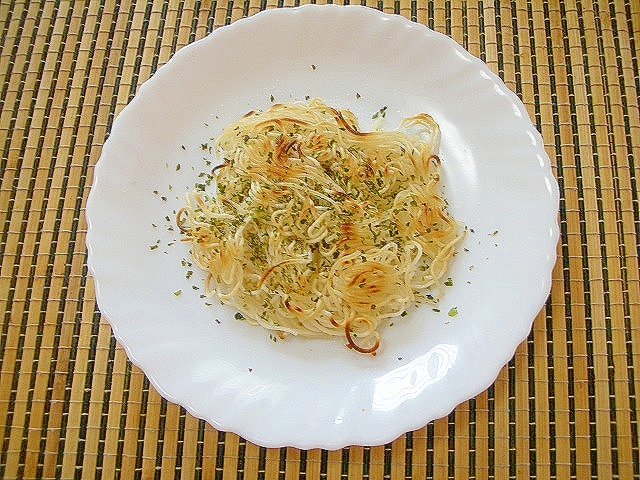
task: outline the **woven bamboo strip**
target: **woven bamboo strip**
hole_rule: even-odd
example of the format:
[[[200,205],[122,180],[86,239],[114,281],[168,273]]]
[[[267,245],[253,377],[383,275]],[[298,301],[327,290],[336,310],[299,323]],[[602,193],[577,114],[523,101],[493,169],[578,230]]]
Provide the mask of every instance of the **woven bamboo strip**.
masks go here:
[[[40,339],[37,334],[40,324],[38,311],[30,309],[31,297],[30,290],[39,286],[25,269],[31,269],[42,272],[42,264],[34,265],[37,261],[39,252],[46,253],[46,245],[41,245],[33,235],[25,235],[24,231],[37,232],[37,223],[44,211],[42,207],[44,199],[39,190],[29,199],[30,193],[38,182],[18,173],[22,167],[36,177],[40,171],[37,165],[35,132],[39,130],[39,123],[32,132],[22,132],[22,125],[28,125],[36,114],[36,96],[39,68],[42,58],[40,46],[45,37],[26,18],[24,27],[31,26],[32,30],[30,39],[34,44],[23,53],[19,50],[15,58],[19,59],[22,54],[28,60],[21,64],[20,80],[10,80],[17,89],[16,102],[20,102],[14,125],[17,133],[25,133],[21,138],[14,134],[14,151],[24,153],[19,157],[10,158],[7,167],[10,175],[3,176],[3,182],[10,182],[15,186],[14,208],[10,213],[11,221],[21,219],[21,227],[13,231],[23,232],[17,236],[15,254],[8,257],[14,259],[14,277],[5,291],[12,289],[15,293],[13,299],[18,306],[8,319],[6,358],[3,351],[3,372],[12,372],[2,381],[3,388],[7,388],[10,380],[13,403],[13,426],[7,447],[7,471],[21,476],[26,464],[33,465],[33,453],[28,452],[33,435],[29,435],[28,424],[38,425],[39,419],[37,406],[33,416],[31,409],[34,401],[33,390],[37,377],[33,370],[38,364],[40,349]],[[42,25],[45,31],[49,25],[50,18]],[[15,370],[7,363],[9,359],[14,362]],[[23,258],[17,259],[18,253]],[[33,210],[26,206],[33,206]]]
[[[609,116],[605,113],[596,120],[603,123],[606,129],[602,155],[608,156],[601,162],[599,170],[604,228],[602,233],[607,259],[605,285],[606,296],[602,301],[610,307],[605,309],[605,321],[608,327],[603,330],[607,347],[608,398],[602,398],[603,408],[609,407],[613,410],[600,424],[610,423],[599,436],[610,436],[617,459],[617,471],[611,473],[631,477],[633,461],[630,448],[620,448],[621,442],[631,445],[633,432],[628,428],[631,421],[629,398],[627,359],[625,352],[626,333],[624,324],[629,322],[631,317],[625,319],[626,260],[627,247],[633,249],[633,244],[625,245],[624,238],[620,236],[620,204],[616,205],[620,182],[625,179],[623,162],[618,162],[619,156],[614,145],[624,145],[623,126],[616,127]],[[614,17],[605,14],[595,17],[596,31],[602,32],[602,48],[598,48],[598,56],[592,55],[589,61],[598,62],[603,82],[602,89],[605,102],[612,111],[618,110],[619,116],[625,117],[624,103],[621,97],[620,81],[617,75],[617,55],[613,30],[615,26]],[[599,69],[591,68],[597,75]],[[604,208],[605,204],[616,208]],[[615,350],[622,354],[614,355]],[[616,133],[620,136],[616,140]]]
[[[362,478],[363,472],[364,453],[364,449],[360,448],[349,448],[348,478],[350,480],[355,479]]]
[[[619,259],[615,255],[618,249],[618,242],[615,236],[615,219],[610,215],[602,211],[602,204],[614,204],[613,192],[607,188],[612,184],[611,170],[607,167],[611,159],[610,147],[607,142],[606,109],[604,102],[593,101],[593,111],[590,121],[596,124],[594,129],[593,124],[591,136],[597,144],[595,151],[598,163],[594,167],[594,177],[596,177],[595,193],[599,198],[596,208],[598,215],[598,236],[594,233],[591,237],[599,240],[598,250],[606,255],[606,264],[602,265],[601,273],[594,264],[589,273],[598,281],[591,284],[598,287],[592,291],[592,299],[594,321],[592,325],[594,349],[598,354],[594,363],[594,375],[598,380],[595,385],[596,433],[598,452],[598,475],[604,478],[611,478],[612,452],[612,436],[610,416],[616,413],[610,411],[609,368],[608,343],[610,339],[609,323],[611,319],[604,305],[605,295],[611,292],[612,285],[605,276],[610,268],[615,269]],[[604,83],[601,79],[604,72],[599,67],[598,57],[603,53],[596,49],[590,49],[588,58],[590,74],[597,80],[591,82],[592,98],[609,100]],[[595,11],[594,18],[584,17],[584,24],[596,23]],[[597,39],[589,37],[590,30],[585,31],[586,43]],[[616,250],[613,255],[607,255],[606,252]],[[597,21],[607,21],[598,15]],[[606,230],[613,230],[614,235],[608,234]],[[602,303],[596,300],[601,299]]]
[[[223,480],[231,479],[233,475],[237,470],[238,457],[237,456],[239,441],[238,436],[233,434],[225,434],[224,471]]]
[[[244,459],[244,478],[248,480],[249,479],[258,479],[259,460],[260,452],[260,447],[257,446],[247,441]]]
[[[533,393],[530,389],[532,373],[529,369],[530,357],[534,355],[533,347],[537,343],[531,339],[538,339],[537,345],[543,343],[545,329],[537,327],[545,324],[545,316],[540,314],[533,324],[533,334],[526,343],[522,344],[516,352],[514,365],[516,372],[522,372],[515,388],[515,428],[516,440],[515,447],[516,476],[523,478],[531,478],[533,474],[531,467],[531,452],[538,444],[539,436],[531,426],[547,425],[548,419],[540,416],[530,410],[530,399]],[[512,4],[508,10],[503,8],[501,12],[502,26],[505,30],[503,37],[503,44],[507,48],[512,48],[510,54],[505,54],[505,80],[509,86],[509,79],[513,78],[512,89],[520,95],[531,117],[535,116],[532,107],[534,100],[532,84],[532,76],[531,41],[527,25],[527,10],[521,6],[517,6]],[[505,34],[508,27],[509,35]],[[513,72],[509,69],[513,65]],[[537,434],[531,435],[532,431]],[[536,476],[539,471],[535,470]]]

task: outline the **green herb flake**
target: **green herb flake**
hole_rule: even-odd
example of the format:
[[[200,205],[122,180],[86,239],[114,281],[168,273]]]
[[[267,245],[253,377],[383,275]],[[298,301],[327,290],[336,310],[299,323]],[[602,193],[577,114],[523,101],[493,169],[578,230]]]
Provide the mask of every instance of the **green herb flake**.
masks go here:
[[[312,64],[311,67],[313,70],[316,70],[317,66],[314,64]]]
[[[181,165],[179,162],[176,166],[176,171],[179,171],[181,169]]]
[[[152,250],[156,250],[158,247],[157,243],[156,245],[152,245],[149,247],[151,251]]]
[[[384,118],[385,118],[387,109],[389,107],[385,106],[384,106],[377,112],[372,116],[372,119],[375,119],[379,117]]]
[[[244,316],[239,312],[236,312],[234,316],[236,320],[244,320]]]
[[[454,317],[458,315],[458,311],[457,307],[452,307],[448,312],[448,316],[450,317]]]
[[[174,291],[173,293],[175,296],[179,296],[182,295],[182,290],[179,289],[179,290]]]
[[[444,283],[444,285],[450,287],[454,285],[453,280],[449,277]]]

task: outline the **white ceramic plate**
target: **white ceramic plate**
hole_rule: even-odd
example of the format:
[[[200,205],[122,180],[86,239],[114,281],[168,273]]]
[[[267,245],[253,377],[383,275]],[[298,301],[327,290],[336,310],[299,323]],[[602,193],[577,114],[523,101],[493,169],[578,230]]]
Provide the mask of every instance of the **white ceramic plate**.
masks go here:
[[[300,8],[271,10],[214,31],[211,35],[181,50],[147,82],[117,118],[99,161],[87,206],[89,265],[95,280],[99,307],[132,361],[142,369],[161,394],[221,430],[234,432],[259,445],[334,449],[353,444],[380,445],[449,413],[456,405],[486,390],[528,333],[550,290],[550,275],[556,259],[558,191],[540,135],[532,125],[523,105],[488,68],[449,38],[407,20],[364,7],[306,6]],[[443,181],[451,212],[471,229],[450,269],[454,285],[446,289],[438,312],[424,306],[382,328],[382,347],[375,357],[349,351],[340,340],[291,339],[274,342],[266,331],[234,319],[234,311],[211,299],[200,299],[202,276],[196,272],[187,280],[189,253],[174,227],[174,212],[182,205],[184,192],[194,187],[209,155],[201,148],[226,125],[251,109],[266,108],[273,102],[301,100],[318,95],[331,105],[352,109],[368,129],[373,114],[386,105],[385,127],[393,128],[402,117],[426,111],[440,124],[442,133]],[[455,306],[458,316],[447,315]]]

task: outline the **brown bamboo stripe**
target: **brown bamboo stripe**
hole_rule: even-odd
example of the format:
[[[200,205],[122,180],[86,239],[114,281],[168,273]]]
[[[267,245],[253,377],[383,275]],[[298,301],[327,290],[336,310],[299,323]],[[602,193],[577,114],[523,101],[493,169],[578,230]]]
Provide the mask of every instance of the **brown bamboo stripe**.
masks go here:
[[[521,99],[544,138],[560,187],[560,240],[551,294],[528,336],[488,390],[455,409],[451,414],[384,446],[347,448],[336,451],[261,448],[232,433],[220,432],[160,397],[140,370],[131,365],[97,310],[93,282],[87,277],[84,210],[94,168],[114,120],[144,82],[180,48],[217,28],[265,9],[298,6],[308,0],[150,0],[61,2],[0,0],[0,405],[0,478],[58,478],[341,479],[640,478],[640,208],[638,183],[640,156],[640,4],[632,0],[591,1],[579,0],[366,0],[350,1],[404,16],[447,34],[484,61]]]

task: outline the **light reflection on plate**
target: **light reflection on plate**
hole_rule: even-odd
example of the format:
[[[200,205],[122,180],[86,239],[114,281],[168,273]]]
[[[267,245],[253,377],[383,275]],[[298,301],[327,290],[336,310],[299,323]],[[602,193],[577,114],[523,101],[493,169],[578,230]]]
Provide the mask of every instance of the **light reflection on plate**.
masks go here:
[[[271,10],[232,24],[181,50],[145,84],[117,118],[96,169],[87,208],[89,265],[95,280],[99,307],[132,361],[140,366],[160,393],[221,430],[232,431],[259,445],[336,448],[351,444],[380,445],[441,416],[488,387],[528,333],[549,292],[557,238],[558,190],[541,139],[520,102],[489,69],[450,39],[405,19],[364,7],[312,6]],[[206,145],[225,125],[250,110],[317,95],[330,104],[353,110],[366,130],[374,113],[387,105],[386,127],[393,128],[401,118],[423,111],[432,115],[442,129],[443,186],[453,214],[470,228],[450,269],[454,285],[446,288],[437,312],[424,305],[382,328],[382,347],[375,357],[355,354],[338,340],[272,339],[266,331],[234,319],[234,312],[213,299],[201,299],[202,276],[197,271],[187,279],[189,254],[173,223],[173,215],[205,169]]]
[[[372,404],[372,411],[385,411],[396,410],[406,401],[418,397],[426,388],[444,378],[450,368],[454,365],[458,351],[458,345],[438,344],[433,347],[425,354],[374,379],[374,388]]]

